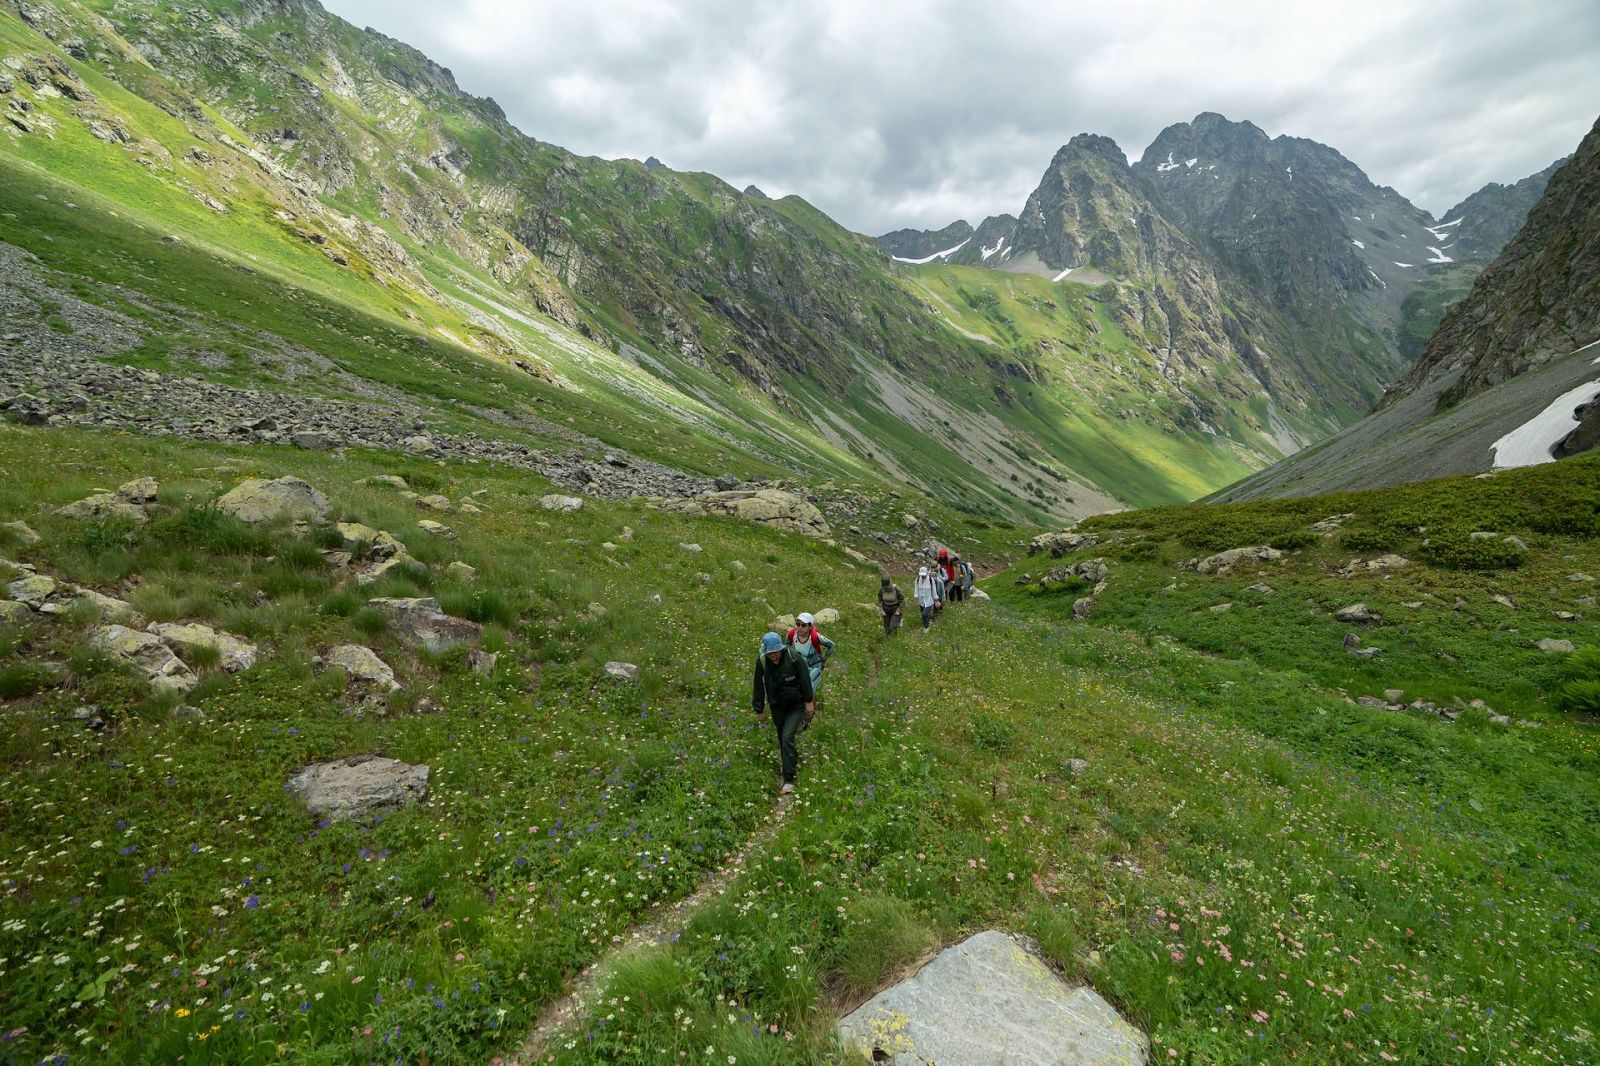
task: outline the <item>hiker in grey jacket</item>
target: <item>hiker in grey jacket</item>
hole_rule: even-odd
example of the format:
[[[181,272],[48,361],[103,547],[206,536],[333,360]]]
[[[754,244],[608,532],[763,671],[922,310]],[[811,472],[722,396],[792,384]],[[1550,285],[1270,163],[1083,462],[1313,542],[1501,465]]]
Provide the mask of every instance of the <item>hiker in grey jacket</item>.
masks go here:
[[[892,635],[897,632],[903,619],[904,595],[890,577],[886,575],[882,578],[878,601],[883,620],[885,635]]]
[[[796,737],[803,723],[815,714],[814,692],[809,669],[801,654],[787,646],[776,631],[764,635],[755,665],[752,699],[752,709],[764,723],[769,707],[778,737],[782,778],[781,794],[794,793],[798,760]]]

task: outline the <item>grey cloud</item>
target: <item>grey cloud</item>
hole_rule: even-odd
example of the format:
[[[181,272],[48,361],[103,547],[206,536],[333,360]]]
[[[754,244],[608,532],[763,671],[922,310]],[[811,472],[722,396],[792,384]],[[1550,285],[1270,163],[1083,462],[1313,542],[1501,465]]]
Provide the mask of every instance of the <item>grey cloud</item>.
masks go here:
[[[1600,5],[1590,0],[1548,0],[1511,5],[1495,0],[1359,0],[1338,5],[1229,0],[1194,6],[1135,0],[1108,6],[1001,0],[977,6],[960,0],[595,0],[584,2],[469,0],[447,6],[413,0],[328,0],[333,12],[407,41],[452,68],[464,89],[496,98],[526,133],[585,154],[658,157],[677,168],[715,172],[738,186],[754,182],[773,194],[799,193],[853,228],[873,233],[905,225],[935,226],[1019,208],[1057,147],[1084,129],[1114,136],[1133,159],[1163,126],[1208,109],[1329,144],[1424,207],[1440,213],[1488,181],[1514,181],[1572,150],[1593,121],[1600,96]]]

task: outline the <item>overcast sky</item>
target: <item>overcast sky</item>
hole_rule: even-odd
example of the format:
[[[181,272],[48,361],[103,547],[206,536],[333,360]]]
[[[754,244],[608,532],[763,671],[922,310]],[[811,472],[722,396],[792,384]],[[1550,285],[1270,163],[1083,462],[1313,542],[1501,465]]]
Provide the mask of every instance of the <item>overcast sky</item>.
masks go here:
[[[1571,152],[1600,112],[1600,0],[1257,0],[1076,2],[1072,0],[429,0],[323,0],[337,14],[410,43],[452,69],[464,90],[494,97],[525,133],[584,154],[641,158],[654,154],[676,169],[711,171],[739,187],[753,182],[774,196],[797,192],[852,228],[873,234],[902,226],[934,226],[1019,209],[1056,149],[1078,131],[1111,135],[1134,160],[1162,127],[1209,110],[1329,144],[1421,206],[1439,214],[1488,181],[1512,182]]]

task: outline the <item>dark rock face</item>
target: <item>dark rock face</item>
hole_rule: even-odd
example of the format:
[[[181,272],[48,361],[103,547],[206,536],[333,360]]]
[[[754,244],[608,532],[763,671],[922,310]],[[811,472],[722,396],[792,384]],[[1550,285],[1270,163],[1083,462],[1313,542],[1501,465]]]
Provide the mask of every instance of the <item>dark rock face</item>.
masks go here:
[[[1556,445],[1552,452],[1555,457],[1562,458],[1586,452],[1600,445],[1600,401],[1591,401],[1576,410],[1579,422],[1578,427]]]
[[[1418,362],[1385,400],[1387,403],[1416,390],[1425,382],[1459,370],[1459,379],[1441,395],[1438,408],[1444,410],[1499,383],[1560,358],[1600,338],[1600,125],[1597,121],[1572,158],[1558,169],[1517,235],[1478,278],[1469,294],[1447,313]]]

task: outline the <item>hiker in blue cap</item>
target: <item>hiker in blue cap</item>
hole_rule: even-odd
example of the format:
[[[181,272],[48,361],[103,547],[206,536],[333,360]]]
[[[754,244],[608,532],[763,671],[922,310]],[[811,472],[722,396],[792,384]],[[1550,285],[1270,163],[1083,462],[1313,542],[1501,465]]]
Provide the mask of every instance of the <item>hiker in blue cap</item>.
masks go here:
[[[798,758],[796,737],[803,723],[809,721],[815,713],[814,692],[806,660],[775,632],[769,632],[763,636],[755,667],[752,701],[753,710],[763,722],[769,707],[778,735],[782,776],[781,794],[794,793]]]

